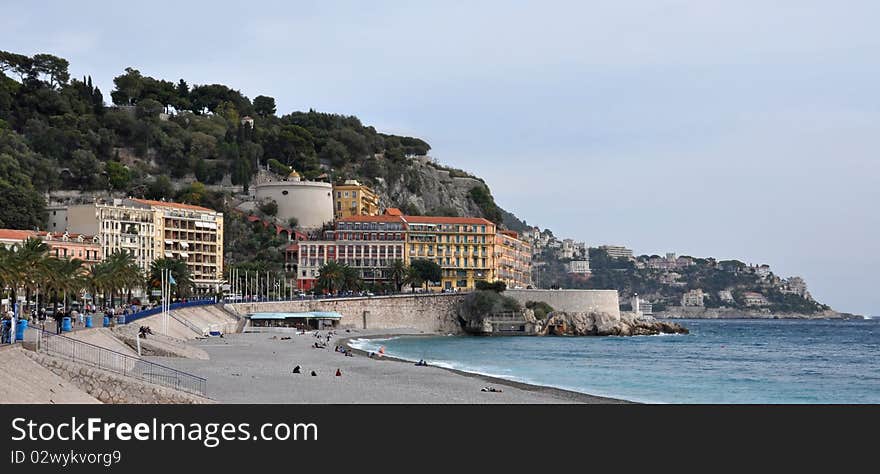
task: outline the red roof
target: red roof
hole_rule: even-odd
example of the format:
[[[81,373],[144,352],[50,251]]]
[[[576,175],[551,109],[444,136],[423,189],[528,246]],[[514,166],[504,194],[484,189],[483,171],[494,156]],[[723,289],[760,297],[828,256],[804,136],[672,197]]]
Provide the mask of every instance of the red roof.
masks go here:
[[[152,206],[157,206],[184,209],[204,211],[215,212],[211,209],[207,208],[188,204],[171,202],[161,201],[142,199],[133,198],[130,200]]]
[[[475,224],[494,225],[494,223],[484,218],[464,217],[415,216],[403,216],[404,220],[410,223],[448,224]]]
[[[26,239],[35,235],[35,232],[26,230],[0,229],[0,239],[26,240]]]
[[[395,216],[402,216],[403,214],[401,210],[397,208],[388,208],[384,211],[386,215]]]
[[[396,215],[378,215],[374,216],[351,216],[342,218],[337,221],[339,222],[403,222],[402,216]]]

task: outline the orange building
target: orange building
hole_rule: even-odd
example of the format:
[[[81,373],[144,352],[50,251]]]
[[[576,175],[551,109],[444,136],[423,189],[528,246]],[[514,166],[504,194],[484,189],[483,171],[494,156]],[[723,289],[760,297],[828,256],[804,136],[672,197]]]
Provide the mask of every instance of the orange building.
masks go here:
[[[519,238],[518,232],[505,230],[497,233],[495,240],[495,279],[504,282],[508,288],[528,288],[531,284],[531,271],[532,249],[530,244]]]

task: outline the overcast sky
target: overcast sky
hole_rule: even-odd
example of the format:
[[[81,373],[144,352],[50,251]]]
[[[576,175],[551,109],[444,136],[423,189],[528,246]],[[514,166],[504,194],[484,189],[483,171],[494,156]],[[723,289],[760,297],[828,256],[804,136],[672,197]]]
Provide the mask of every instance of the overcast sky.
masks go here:
[[[261,94],[276,97],[279,113],[307,109],[356,115],[381,131],[424,137],[433,147],[432,155],[447,164],[469,170],[487,180],[499,204],[531,223],[592,245],[623,243],[639,254],[673,252],[770,264],[781,276],[802,275],[814,296],[839,310],[879,315],[880,218],[875,207],[880,200],[880,1],[634,0],[563,2],[328,2],[194,2],[160,1],[27,2],[0,0],[0,48],[28,54],[47,52],[69,58],[73,75],[91,74],[108,101],[113,77],[130,65],[153,77],[197,83],[224,83],[252,97]]]

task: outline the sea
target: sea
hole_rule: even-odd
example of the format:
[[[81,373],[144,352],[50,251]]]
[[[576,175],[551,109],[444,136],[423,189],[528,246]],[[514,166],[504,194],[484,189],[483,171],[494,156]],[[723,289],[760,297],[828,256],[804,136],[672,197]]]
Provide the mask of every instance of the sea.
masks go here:
[[[356,339],[350,344],[359,349],[375,351],[384,345],[386,354],[411,361],[426,360],[429,364],[531,384],[548,386],[596,395],[650,403],[747,404],[880,404],[880,319],[861,320],[778,320],[774,319],[674,320],[689,329],[691,334],[624,337],[552,337],[405,336],[381,339]]]

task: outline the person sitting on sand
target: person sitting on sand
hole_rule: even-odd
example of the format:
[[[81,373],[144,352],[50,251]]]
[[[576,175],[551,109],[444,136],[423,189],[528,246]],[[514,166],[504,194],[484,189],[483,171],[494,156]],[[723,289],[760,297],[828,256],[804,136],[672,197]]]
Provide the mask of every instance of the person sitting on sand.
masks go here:
[[[317,374],[314,370],[312,371],[311,372],[311,376],[317,376]]]
[[[296,374],[300,374],[301,372],[301,368],[298,364],[293,370],[292,373]]]
[[[426,366],[428,365],[424,359],[422,359],[415,364],[417,366]]]
[[[336,376],[340,376],[342,375],[340,369],[337,369],[335,376],[336,374]]]

